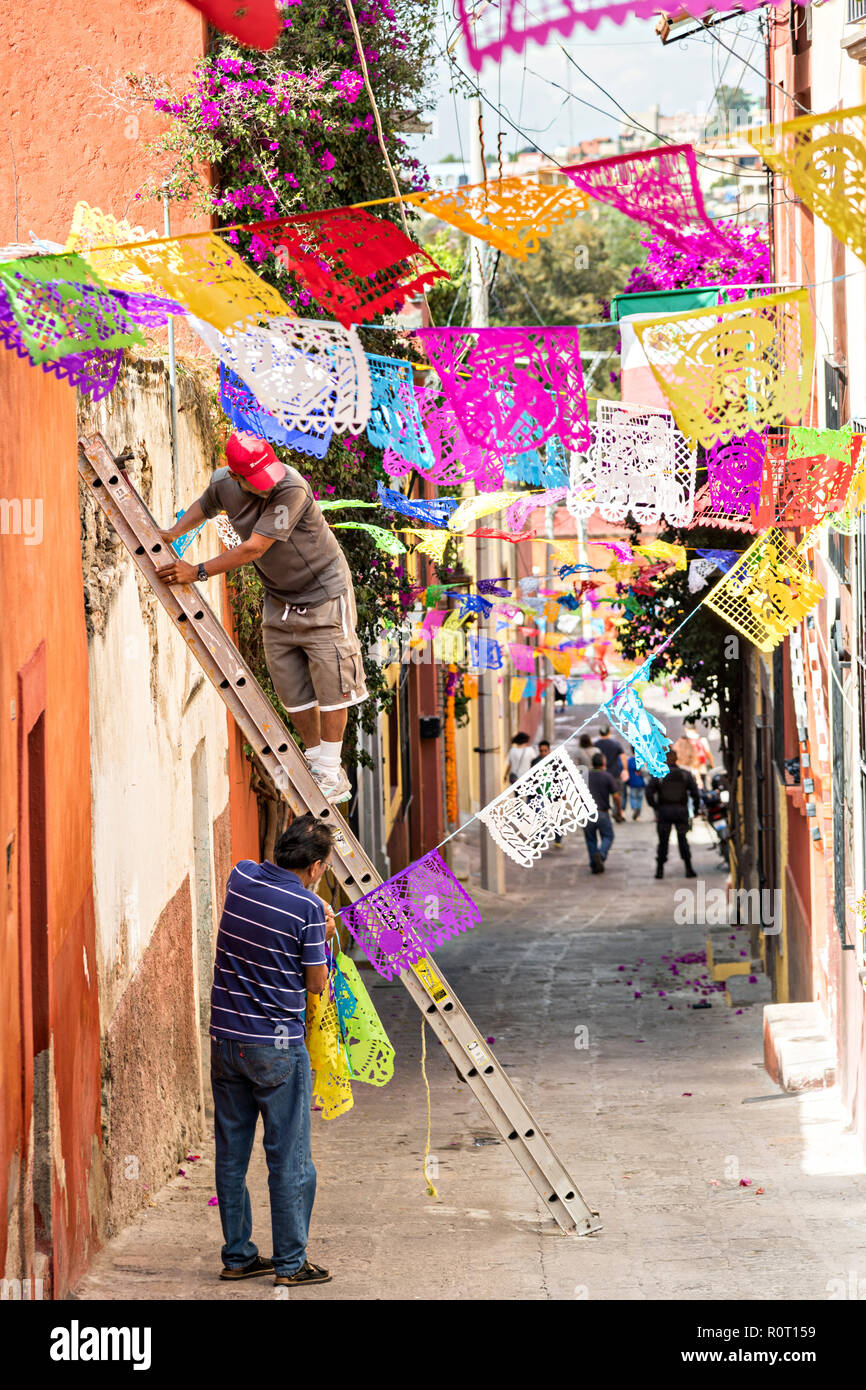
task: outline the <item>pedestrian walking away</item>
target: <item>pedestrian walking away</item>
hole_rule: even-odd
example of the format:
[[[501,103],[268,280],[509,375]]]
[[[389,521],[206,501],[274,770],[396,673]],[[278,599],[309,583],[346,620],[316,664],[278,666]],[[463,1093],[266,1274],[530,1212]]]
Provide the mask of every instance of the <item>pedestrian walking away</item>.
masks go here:
[[[204,493],[162,537],[169,543],[225,511],[242,544],[197,566],[177,558],[158,570],[159,577],[170,584],[200,582],[252,562],[265,590],[262,632],[265,660],[273,685],[305,747],[305,757],[325,797],[334,804],[349,799],[352,788],[340,762],[348,709],[367,698],[353,584],[346,559],[303,475],[279,462],[269,444],[247,433],[235,432],[226,443],[227,467],[217,469]]]
[[[595,741],[595,746],[604,756],[607,771],[616,778],[620,777],[622,769],[622,757],[624,750],[622,744],[611,736],[610,727],[606,723],[600,727],[600,736]]]
[[[310,1148],[311,1068],[304,1037],[307,994],[321,994],[329,982],[325,943],[335,934],[333,911],[312,891],[327,866],[333,843],[331,827],[309,814],[295,819],[276,844],[272,862],[240,861],[231,871],[217,937],[211,1003],[211,1078],[214,1102],[215,1180],[223,1236],[221,1280],[233,1281],[273,1273],[275,1285],[295,1286],[330,1281],[329,1271],[307,1261],[306,1249],[317,1179]],[[259,1114],[263,1120],[273,1242],[273,1259],[262,1258],[252,1240],[251,1204],[246,1179]]]
[[[538,751],[537,755],[532,760],[531,766],[535,766],[551,753],[550,742],[546,740],[540,740],[537,746]],[[554,837],[554,847],[557,851],[562,849],[562,836],[557,832]]]
[[[667,754],[669,771],[664,778],[651,777],[646,790],[647,801],[655,813],[658,837],[656,879],[663,879],[671,832],[675,827],[680,856],[685,866],[685,878],[695,877],[687,835],[689,826],[689,799],[697,809],[700,805],[699,791],[694,777],[688,769],[678,766],[676,753],[672,747]]]
[[[584,770],[584,774],[590,770],[592,766],[592,759],[594,755],[595,747],[589,735],[585,733],[579,737],[578,746],[571,755],[578,766]]]
[[[611,773],[606,770],[604,753],[598,752],[593,755],[593,764],[587,778],[590,793],[598,809],[598,820],[588,822],[584,827],[584,836],[588,851],[592,874],[604,873],[606,860],[614,839],[614,832],[610,814],[610,803],[612,798],[618,819],[622,819],[619,786]]]
[[[640,817],[645,791],[646,783],[632,749],[632,753],[627,760],[627,783],[629,805],[632,811],[632,819],[636,820]]]
[[[532,766],[534,754],[529,735],[524,732],[518,732],[512,739],[507,758],[505,773],[508,783],[512,784]]]

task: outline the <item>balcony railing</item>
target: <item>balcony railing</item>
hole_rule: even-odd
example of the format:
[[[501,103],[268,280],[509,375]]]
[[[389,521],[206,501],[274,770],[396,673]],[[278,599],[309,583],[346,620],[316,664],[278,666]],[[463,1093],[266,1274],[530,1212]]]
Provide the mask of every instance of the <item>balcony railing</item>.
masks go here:
[[[866,0],[847,0],[847,23],[854,23],[866,20]]]

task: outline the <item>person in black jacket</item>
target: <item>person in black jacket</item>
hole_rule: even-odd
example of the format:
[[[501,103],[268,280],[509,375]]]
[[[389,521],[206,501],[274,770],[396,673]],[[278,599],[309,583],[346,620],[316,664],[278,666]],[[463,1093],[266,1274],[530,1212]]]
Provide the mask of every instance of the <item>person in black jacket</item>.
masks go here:
[[[685,878],[696,877],[692,864],[687,834],[690,819],[688,802],[690,797],[696,809],[700,804],[697,784],[691,772],[677,765],[677,756],[673,749],[669,749],[667,755],[669,771],[664,778],[652,777],[647,785],[646,798],[655,814],[658,834],[656,879],[663,879],[671,831],[675,826],[680,856],[685,866]]]

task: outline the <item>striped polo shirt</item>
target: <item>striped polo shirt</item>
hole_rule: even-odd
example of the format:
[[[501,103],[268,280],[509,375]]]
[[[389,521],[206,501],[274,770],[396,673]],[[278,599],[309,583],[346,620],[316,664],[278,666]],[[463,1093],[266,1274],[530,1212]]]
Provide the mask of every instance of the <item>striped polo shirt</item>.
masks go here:
[[[304,887],[296,874],[268,862],[240,861],[231,871],[217,937],[211,1005],[211,1036],[248,1042],[301,1043],[305,1037],[305,967],[325,964],[325,915],[322,900]]]

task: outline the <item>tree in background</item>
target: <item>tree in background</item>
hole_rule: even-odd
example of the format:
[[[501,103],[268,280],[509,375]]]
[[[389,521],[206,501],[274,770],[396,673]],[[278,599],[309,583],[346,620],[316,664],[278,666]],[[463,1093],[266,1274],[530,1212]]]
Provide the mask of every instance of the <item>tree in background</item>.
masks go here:
[[[706,133],[714,137],[722,137],[730,132],[747,126],[750,122],[752,112],[756,104],[756,98],[741,87],[722,84],[717,89],[713,112]]]

